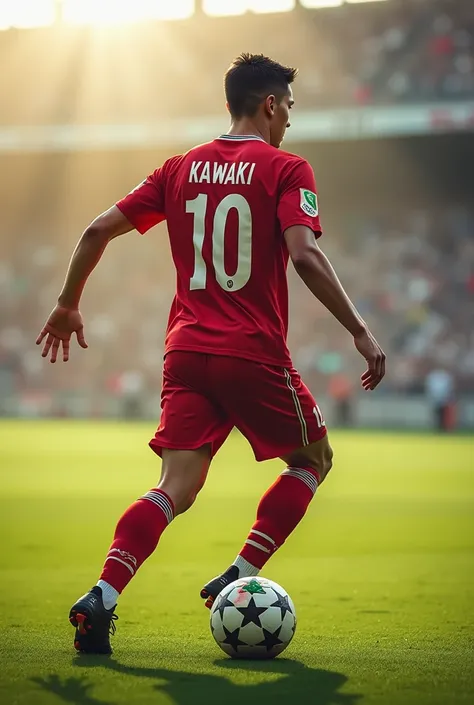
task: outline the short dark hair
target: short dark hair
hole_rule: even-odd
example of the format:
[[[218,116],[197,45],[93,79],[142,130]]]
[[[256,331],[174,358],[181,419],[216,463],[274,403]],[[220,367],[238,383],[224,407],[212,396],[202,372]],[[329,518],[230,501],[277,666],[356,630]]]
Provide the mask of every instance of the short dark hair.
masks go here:
[[[261,54],[242,53],[233,62],[225,74],[224,81],[225,94],[231,115],[236,118],[247,116],[252,117],[256,113],[258,106],[266,96],[273,93],[279,102],[286,93],[289,85],[293,82],[298,72],[296,68],[287,67]]]

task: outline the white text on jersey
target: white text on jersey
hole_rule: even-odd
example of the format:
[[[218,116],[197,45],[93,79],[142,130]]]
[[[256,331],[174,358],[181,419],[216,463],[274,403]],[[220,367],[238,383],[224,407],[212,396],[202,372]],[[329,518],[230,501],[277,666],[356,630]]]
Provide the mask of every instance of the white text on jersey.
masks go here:
[[[189,173],[189,183],[230,184],[241,184],[250,185],[256,164],[247,162],[229,163],[225,163],[221,164],[217,162],[201,161],[193,161]]]

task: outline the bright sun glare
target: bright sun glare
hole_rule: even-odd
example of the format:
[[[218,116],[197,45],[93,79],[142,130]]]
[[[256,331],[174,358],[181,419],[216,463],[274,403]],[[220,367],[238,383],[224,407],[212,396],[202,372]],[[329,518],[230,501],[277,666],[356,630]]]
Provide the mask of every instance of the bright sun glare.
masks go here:
[[[63,19],[67,22],[73,23],[102,24],[121,24],[153,19],[178,19],[190,17],[194,13],[195,5],[195,0],[99,0],[64,0]]]
[[[162,20],[183,19],[193,16],[199,0],[0,0],[0,29],[7,29],[13,27],[23,28],[48,26],[53,24],[60,8],[59,16],[68,24],[115,25],[151,20]],[[240,15],[249,10],[259,13],[291,11],[296,5],[297,0],[202,0],[202,7],[205,13],[211,15]],[[344,2],[370,2],[383,0],[299,0],[301,6],[311,8],[340,5]]]

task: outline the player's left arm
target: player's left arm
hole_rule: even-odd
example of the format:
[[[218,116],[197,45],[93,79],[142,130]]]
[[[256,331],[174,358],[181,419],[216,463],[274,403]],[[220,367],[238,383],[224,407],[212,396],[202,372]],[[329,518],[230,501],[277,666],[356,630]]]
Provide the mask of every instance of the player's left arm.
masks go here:
[[[87,348],[82,317],[79,308],[80,299],[88,278],[100,260],[108,244],[112,239],[136,229],[143,233],[165,218],[162,188],[160,181],[160,170],[158,170],[123,199],[96,218],[84,231],[72,255],[62,289],[59,295],[57,304],[48,318],[36,340],[37,346],[45,340],[41,356],[46,357],[51,352],[50,360],[53,364],[57,359],[59,349],[62,343],[64,362],[68,361],[71,335],[75,332],[79,345],[83,348]]]
[[[317,239],[322,234],[319,216],[319,210],[314,175],[309,164],[302,159],[290,172],[283,181],[278,206],[278,216],[282,233],[291,259],[298,274],[312,293],[353,336],[356,348],[367,362],[367,369],[361,377],[363,389],[372,390],[379,384],[385,373],[385,355],[342,286],[330,262],[318,246]]]

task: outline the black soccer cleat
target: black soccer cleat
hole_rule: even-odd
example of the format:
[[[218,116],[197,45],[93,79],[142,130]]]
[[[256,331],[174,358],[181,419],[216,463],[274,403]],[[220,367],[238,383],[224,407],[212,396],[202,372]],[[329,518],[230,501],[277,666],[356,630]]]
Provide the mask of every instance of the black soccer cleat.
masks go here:
[[[206,600],[205,606],[210,609],[215,599],[224,588],[232,582],[238,579],[239,575],[239,570],[237,566],[232,565],[221,575],[216,577],[204,586],[200,593],[201,598]]]
[[[94,586],[91,591],[82,596],[71,608],[69,616],[69,621],[76,629],[74,641],[74,647],[78,652],[90,654],[111,654],[110,635],[115,633],[116,629],[115,622],[118,618],[114,613],[114,607],[110,610],[105,609],[102,598],[102,591],[100,587]]]

